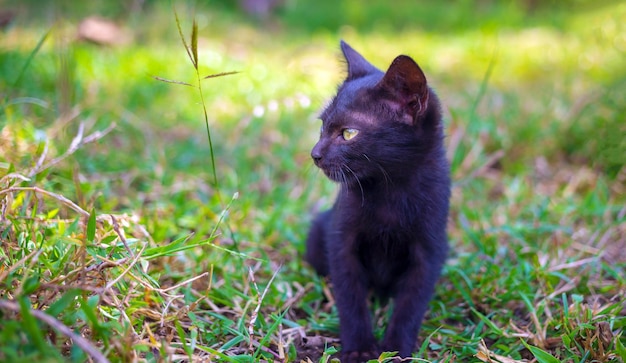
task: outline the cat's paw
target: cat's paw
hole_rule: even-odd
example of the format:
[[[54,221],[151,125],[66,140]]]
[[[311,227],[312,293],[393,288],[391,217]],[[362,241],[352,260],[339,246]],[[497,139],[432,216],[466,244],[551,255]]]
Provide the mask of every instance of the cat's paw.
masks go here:
[[[341,363],[364,363],[370,360],[374,359],[378,359],[379,354],[375,349],[370,351],[352,351],[342,352],[341,357]]]

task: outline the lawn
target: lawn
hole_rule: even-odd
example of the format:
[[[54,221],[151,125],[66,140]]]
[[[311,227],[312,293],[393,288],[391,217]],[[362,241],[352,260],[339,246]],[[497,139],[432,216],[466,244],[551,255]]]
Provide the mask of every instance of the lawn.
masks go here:
[[[420,334],[414,360],[434,362],[625,362],[626,358],[626,27],[626,1],[457,0],[448,2],[410,1],[323,1],[285,0],[267,16],[245,13],[232,1],[124,1],[88,2],[17,0],[0,4],[0,21],[9,9],[14,20],[0,30],[0,362],[185,362],[328,361],[339,348],[338,319],[329,285],[301,260],[307,229],[314,213],[331,205],[337,189],[311,162],[309,153],[319,134],[318,114],[346,73],[338,49],[342,38],[382,69],[398,54],[409,54],[419,63],[445,106],[448,151],[454,181],[449,228],[451,252]],[[114,21],[121,33],[119,44],[101,45],[78,38],[76,25],[92,14]],[[388,308],[373,305],[376,334],[383,333]]]

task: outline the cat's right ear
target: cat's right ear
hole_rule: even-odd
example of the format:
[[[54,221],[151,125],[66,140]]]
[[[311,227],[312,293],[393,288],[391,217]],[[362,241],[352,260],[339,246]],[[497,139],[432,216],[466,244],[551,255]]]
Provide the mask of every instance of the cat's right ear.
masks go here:
[[[421,69],[413,59],[404,55],[399,55],[392,63],[379,84],[379,87],[387,91],[406,113],[411,116],[412,120],[426,111],[430,93],[425,75]]]
[[[352,48],[352,47],[342,40],[341,39],[340,45],[344,56],[348,65],[348,75],[346,80],[348,81],[359,78],[378,71],[378,69],[371,64],[360,54]]]

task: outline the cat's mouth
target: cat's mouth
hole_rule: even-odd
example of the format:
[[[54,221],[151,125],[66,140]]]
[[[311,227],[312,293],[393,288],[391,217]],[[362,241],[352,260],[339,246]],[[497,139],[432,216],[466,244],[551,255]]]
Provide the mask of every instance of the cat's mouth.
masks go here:
[[[340,183],[345,181],[345,173],[339,169],[322,169],[322,170],[327,177],[331,180]]]
[[[335,182],[349,186],[359,183],[359,177],[351,168],[346,165],[340,166],[326,167],[318,165],[320,168],[329,179]]]

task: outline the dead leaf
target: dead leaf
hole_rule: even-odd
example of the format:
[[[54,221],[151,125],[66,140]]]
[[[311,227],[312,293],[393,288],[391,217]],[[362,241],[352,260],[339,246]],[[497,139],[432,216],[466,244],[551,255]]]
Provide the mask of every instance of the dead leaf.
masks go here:
[[[130,43],[131,38],[130,34],[112,21],[96,16],[91,16],[84,19],[78,26],[77,35],[79,39],[102,45],[118,45]]]

